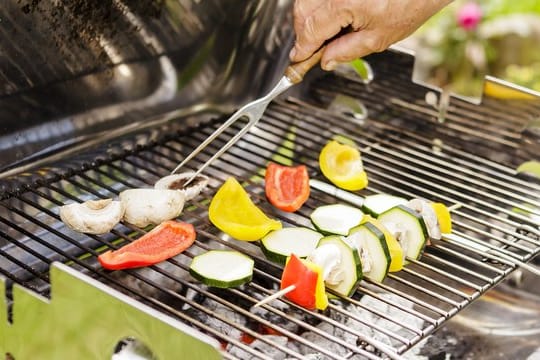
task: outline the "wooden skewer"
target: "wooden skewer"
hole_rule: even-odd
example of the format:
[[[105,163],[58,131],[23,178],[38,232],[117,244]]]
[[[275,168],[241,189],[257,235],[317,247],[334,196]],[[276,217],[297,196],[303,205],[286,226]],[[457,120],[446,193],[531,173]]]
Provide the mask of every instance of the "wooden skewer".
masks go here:
[[[283,289],[282,289],[275,293],[261,300],[255,304],[254,303],[253,308],[259,307],[285,295],[286,294],[296,289],[296,285],[293,284]]]
[[[460,203],[456,203],[456,204],[449,206],[448,209],[450,212],[454,210],[456,210],[460,208],[461,206],[462,208],[462,204]]]

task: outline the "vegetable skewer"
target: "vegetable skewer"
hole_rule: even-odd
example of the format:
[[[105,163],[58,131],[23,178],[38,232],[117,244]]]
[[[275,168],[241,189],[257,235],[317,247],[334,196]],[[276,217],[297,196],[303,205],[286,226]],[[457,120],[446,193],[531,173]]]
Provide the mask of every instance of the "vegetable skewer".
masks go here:
[[[360,241],[361,246],[367,250],[367,254],[377,254],[378,258],[377,262],[369,261],[369,266],[375,266],[373,269],[369,268],[365,275],[373,281],[382,281],[386,275],[386,273],[391,267],[390,256],[393,262],[400,260],[400,265],[394,264],[393,272],[402,269],[402,261],[408,257],[402,255],[404,254],[396,240],[390,241],[387,238],[394,239],[383,226],[382,227],[380,222],[366,214],[358,226],[352,229],[348,235],[355,234],[360,230],[368,228],[374,234],[379,234],[379,236],[374,236],[378,239],[379,248],[372,243],[368,246],[362,236],[362,240],[350,238],[350,242]],[[288,297],[286,296],[298,288],[295,284],[285,286],[282,282],[282,289],[275,293],[257,302],[253,307],[259,307],[283,296]],[[447,218],[447,226],[450,222],[449,213],[462,205],[457,203],[448,208],[441,203],[439,211]],[[340,236],[335,235],[320,239],[318,247],[328,242],[324,240],[333,238],[340,239]],[[347,291],[342,295],[349,295],[357,288],[354,286]],[[357,266],[360,271],[359,280],[362,276],[362,260]],[[322,264],[323,273],[327,273],[328,267]],[[419,215],[415,214],[415,219],[422,219]],[[413,210],[408,209],[407,213],[413,214]],[[348,244],[347,237],[342,237]],[[395,258],[396,254],[401,258],[399,259]],[[308,255],[308,259],[313,258]],[[380,262],[381,258],[385,261]],[[328,282],[325,286],[329,287]],[[395,207],[400,210],[399,206]],[[373,238],[369,241],[373,242]],[[396,249],[400,250],[396,253]],[[328,265],[328,260],[325,264]],[[447,231],[448,227],[444,230]]]

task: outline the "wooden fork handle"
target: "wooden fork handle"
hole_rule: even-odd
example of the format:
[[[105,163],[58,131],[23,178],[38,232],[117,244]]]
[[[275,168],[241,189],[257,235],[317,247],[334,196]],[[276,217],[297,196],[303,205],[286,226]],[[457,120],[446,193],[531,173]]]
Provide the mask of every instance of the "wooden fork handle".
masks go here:
[[[306,73],[315,65],[320,62],[323,53],[326,46],[322,46],[318,51],[313,54],[308,59],[289,65],[285,71],[285,75],[294,85],[302,81]]]

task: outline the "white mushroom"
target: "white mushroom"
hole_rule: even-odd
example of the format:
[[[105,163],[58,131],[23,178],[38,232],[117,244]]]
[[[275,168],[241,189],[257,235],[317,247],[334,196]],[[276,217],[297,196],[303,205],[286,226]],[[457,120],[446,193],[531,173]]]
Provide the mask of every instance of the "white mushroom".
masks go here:
[[[339,284],[344,278],[344,274],[341,268],[341,252],[338,246],[331,244],[324,244],[317,247],[308,257],[308,259],[321,267],[323,272],[323,278],[325,282],[331,285]]]
[[[194,175],[194,172],[185,172],[185,173],[169,175],[162,178],[155,183],[154,187],[157,189],[164,189],[177,190],[183,192],[185,195],[185,201],[189,201],[195,197],[208,185],[209,179],[207,176],[199,174],[186,186],[185,185],[186,181]]]
[[[101,200],[92,200],[81,203],[73,203],[60,207],[60,217],[65,224],[72,229],[79,232],[93,234],[102,234],[110,231],[123,217],[125,209],[123,204],[119,201],[114,201],[111,199],[105,199]]]
[[[125,207],[124,220],[129,223],[139,227],[144,227],[150,224],[160,224],[161,222],[175,218],[180,215],[183,209],[185,199],[185,195],[181,192],[175,190],[171,190],[147,188],[131,189],[121,192],[119,196],[121,201]]]
[[[352,248],[357,249],[360,256],[361,262],[362,272],[365,274],[370,272],[372,267],[372,259],[369,253],[368,247],[366,243],[365,233],[361,232],[354,232],[347,236],[341,238]]]
[[[423,199],[416,198],[410,200],[406,206],[407,206],[417,212],[423,219],[426,225],[430,238],[438,240],[441,239],[441,233],[440,228],[438,223],[438,219],[436,214],[429,202]]]
[[[385,222],[384,226],[385,226],[388,232],[397,240],[399,244],[402,249],[403,255],[403,260],[405,260],[409,246],[408,231],[401,223],[391,222]]]

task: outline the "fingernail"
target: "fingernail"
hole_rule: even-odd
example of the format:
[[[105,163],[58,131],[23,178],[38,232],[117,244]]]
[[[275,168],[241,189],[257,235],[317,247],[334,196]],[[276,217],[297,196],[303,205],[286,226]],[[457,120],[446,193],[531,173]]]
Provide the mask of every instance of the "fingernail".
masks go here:
[[[295,47],[293,47],[290,52],[289,57],[292,61],[294,59],[297,53],[297,51]]]
[[[334,70],[337,66],[337,62],[333,60],[331,60],[323,64],[323,69],[329,71],[330,71]]]

